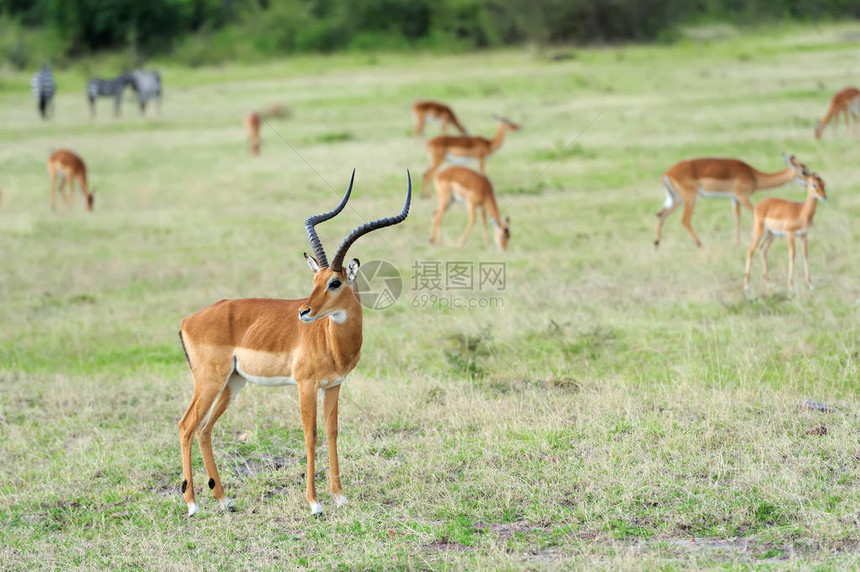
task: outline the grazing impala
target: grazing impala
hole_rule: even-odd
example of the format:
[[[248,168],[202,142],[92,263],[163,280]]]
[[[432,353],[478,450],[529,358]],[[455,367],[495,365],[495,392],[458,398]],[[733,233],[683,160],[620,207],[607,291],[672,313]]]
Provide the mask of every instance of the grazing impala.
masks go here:
[[[441,223],[448,208],[456,199],[465,201],[468,209],[469,221],[459,243],[463,247],[475,223],[476,210],[480,207],[484,226],[484,242],[489,248],[489,240],[487,224],[487,214],[489,214],[495,229],[496,242],[502,250],[506,250],[510,236],[510,218],[502,220],[490,180],[484,175],[463,166],[451,166],[437,173],[434,178],[439,204],[433,223],[430,242],[434,244],[441,242]]]
[[[492,139],[476,136],[447,136],[441,135],[432,139],[427,143],[427,147],[430,166],[424,173],[422,181],[422,195],[429,195],[429,181],[434,172],[448,156],[463,158],[476,158],[479,162],[479,170],[484,174],[486,158],[500,148],[507,132],[520,130],[520,126],[508,120],[498,116],[494,116],[499,123],[499,127]]]
[[[463,135],[467,135],[466,129],[459,121],[453,111],[450,107],[441,103],[434,101],[419,101],[414,104],[412,109],[415,122],[413,133],[416,137],[423,134],[425,123],[427,118],[441,122],[441,133],[445,135],[448,125],[451,124]]]
[[[251,151],[253,155],[259,155],[260,149],[260,135],[261,117],[259,113],[255,111],[253,111],[246,116],[244,120],[244,126],[249,139]]]
[[[62,197],[66,205],[70,207],[74,196],[76,182],[85,196],[88,210],[92,211],[93,207],[95,190],[90,191],[87,182],[86,166],[83,160],[75,153],[65,149],[54,151],[50,156],[47,163],[51,181],[51,209],[55,211],[55,191],[56,181],[59,175],[60,181],[57,191]],[[65,191],[67,182],[69,187],[68,196]]]
[[[297,385],[307,454],[306,496],[313,515],[322,513],[314,483],[315,450],[317,437],[317,396],[320,389],[324,391],[323,410],[328,447],[330,485],[337,507],[346,503],[340,484],[337,450],[337,419],[340,385],[359,360],[362,341],[362,311],[355,285],[360,262],[354,258],[344,267],[344,260],[351,245],[360,237],[375,230],[400,223],[407,217],[411,199],[411,181],[409,177],[405,204],[399,215],[364,224],[352,231],[340,244],[330,266],[314,226],[340,214],[350,197],[355,172],[341,203],[330,212],[308,218],[305,225],[314,256],[304,255],[314,275],[312,290],[307,298],[294,300],[266,299],[223,300],[183,320],[180,337],[193,376],[194,390],[190,405],[179,422],[183,476],[182,491],[191,517],[198,511],[192,480],[191,453],[192,438],[196,435],[209,478],[208,485],[223,509],[232,509],[232,502],[225,495],[212,452],[211,437],[213,426],[242,387],[248,382],[264,386]]]
[[[855,87],[848,87],[835,94],[831,100],[827,111],[823,119],[817,120],[815,128],[815,138],[820,139],[823,131],[830,121],[833,120],[834,129],[838,121],[838,117],[841,112],[844,116],[847,129],[850,125],[849,118],[853,118],[855,122],[855,128],[860,116],[860,91]]]
[[[287,110],[282,104],[275,104],[262,111],[251,111],[244,119],[244,125],[249,141],[251,151],[253,155],[259,155],[260,151],[260,131],[262,120],[272,117],[281,117],[287,114]]]
[[[751,264],[753,253],[764,235],[761,253],[765,280],[769,284],[769,274],[767,258],[768,251],[775,235],[784,235],[788,237],[789,259],[788,286],[792,286],[795,254],[795,236],[801,236],[804,261],[806,283],[811,289],[812,285],[808,262],[808,230],[812,225],[818,200],[827,200],[824,182],[818,174],[813,173],[806,176],[807,196],[806,202],[795,202],[773,197],[764,199],[755,206],[753,236],[749,246],[745,272],[744,289],[749,287]]]
[[[717,158],[703,158],[681,161],[666,171],[663,178],[667,196],[663,208],[657,213],[658,221],[656,231],[655,248],[659,246],[663,226],[667,218],[682,204],[684,208],[681,223],[689,232],[698,247],[702,247],[702,243],[692,227],[691,220],[697,196],[732,198],[734,207],[736,244],[740,244],[740,208],[741,204],[752,212],[753,206],[749,199],[750,195],[757,190],[769,189],[784,185],[794,180],[805,185],[802,175],[805,166],[793,156],[789,157],[783,156],[789,167],[780,171],[772,173],[764,173],[737,159]]]

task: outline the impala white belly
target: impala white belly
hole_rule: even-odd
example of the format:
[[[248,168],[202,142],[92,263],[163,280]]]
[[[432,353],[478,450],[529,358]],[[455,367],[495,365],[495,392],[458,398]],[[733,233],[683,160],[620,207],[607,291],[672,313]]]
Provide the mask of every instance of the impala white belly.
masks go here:
[[[235,362],[234,367],[235,374],[248,381],[256,385],[263,386],[275,386],[298,385],[297,381],[293,378],[289,376],[264,376],[251,374],[243,370],[238,357],[234,357]],[[328,389],[340,385],[346,379],[342,377],[334,380],[322,380],[319,384],[319,389]]]
[[[698,191],[698,195],[709,198],[719,197],[726,198],[730,198],[735,199],[734,195],[730,194],[731,193],[709,190],[705,190],[700,186]]]
[[[235,372],[248,381],[257,385],[268,386],[297,385],[297,381],[289,376],[277,377],[263,377],[249,374],[243,371],[237,359],[235,365]]]
[[[771,228],[766,224],[765,224],[767,231],[768,231],[775,236],[786,236],[787,232],[783,230],[775,230]],[[808,232],[808,228],[804,229],[795,231],[795,236],[805,236]]]
[[[462,155],[455,155],[449,152],[446,156],[447,161],[453,164],[458,165],[464,165],[476,163],[480,160],[477,159],[479,158]]]

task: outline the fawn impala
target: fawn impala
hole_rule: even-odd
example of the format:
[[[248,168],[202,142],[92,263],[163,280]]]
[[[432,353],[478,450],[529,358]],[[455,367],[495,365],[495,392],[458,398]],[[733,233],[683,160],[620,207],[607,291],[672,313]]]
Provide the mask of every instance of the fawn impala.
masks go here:
[[[485,173],[485,162],[486,158],[500,148],[504,141],[505,135],[508,131],[517,131],[522,128],[513,122],[498,116],[493,116],[499,123],[496,133],[492,139],[476,136],[450,136],[440,135],[430,140],[427,144],[427,148],[430,166],[425,172],[422,179],[422,195],[429,195],[429,183],[431,176],[447,157],[477,158],[479,162],[479,169],[481,173]]]
[[[691,220],[697,196],[732,198],[735,217],[736,244],[740,244],[740,208],[741,204],[752,212],[753,206],[748,197],[755,191],[774,188],[788,183],[794,179],[803,185],[802,173],[805,167],[794,155],[784,158],[789,167],[780,171],[772,173],[764,173],[737,159],[717,158],[699,158],[679,162],[666,171],[663,178],[667,196],[663,207],[657,214],[658,219],[655,241],[655,248],[659,246],[663,226],[667,218],[683,203],[684,208],[681,223],[689,232],[698,247],[702,247],[702,243],[692,227]]]
[[[60,181],[57,191],[62,197],[66,205],[70,207],[74,196],[76,182],[85,196],[88,210],[93,210],[95,188],[91,192],[87,183],[86,166],[83,160],[71,150],[61,149],[52,153],[49,158],[47,164],[51,180],[51,209],[55,211],[55,191],[56,181],[59,175]],[[65,187],[68,182],[69,188],[68,196],[65,191]]]
[[[412,109],[415,122],[413,132],[414,136],[418,136],[423,134],[425,123],[428,117],[436,121],[441,122],[441,133],[445,134],[450,123],[463,135],[467,135],[466,129],[459,121],[453,111],[450,107],[441,103],[434,101],[418,101],[413,105]]]
[[[805,276],[808,287],[812,287],[808,263],[808,230],[812,225],[818,200],[827,200],[824,182],[817,173],[807,174],[806,180],[807,194],[806,202],[797,202],[771,197],[762,200],[755,207],[753,236],[748,248],[744,284],[745,290],[749,287],[751,263],[753,255],[760,241],[764,235],[761,254],[762,258],[765,282],[769,284],[769,274],[767,258],[768,251],[775,235],[784,235],[788,237],[789,259],[788,286],[793,286],[793,278],[795,251],[795,236],[801,236],[804,260]]]
[[[834,129],[838,121],[838,117],[841,112],[844,116],[847,129],[850,125],[849,120],[851,116],[855,122],[855,128],[860,116],[860,91],[855,87],[848,87],[835,94],[832,98],[827,111],[823,119],[817,120],[815,128],[815,138],[820,139],[823,131],[830,121],[833,120]]]
[[[489,237],[487,233],[487,214],[489,214],[494,226],[496,242],[502,250],[506,250],[510,236],[510,218],[502,220],[490,180],[486,176],[466,167],[460,166],[451,166],[437,173],[434,178],[439,205],[433,221],[430,242],[434,244],[441,242],[441,223],[447,210],[454,200],[465,200],[468,209],[469,221],[459,243],[463,247],[474,225],[476,211],[480,206],[484,227],[484,243],[489,247]]]
[[[315,451],[317,436],[317,396],[320,389],[324,390],[323,409],[328,447],[330,488],[338,507],[347,503],[340,484],[337,451],[337,419],[340,385],[359,360],[362,341],[362,310],[355,284],[360,262],[355,258],[344,267],[344,259],[351,245],[360,237],[375,230],[400,223],[407,217],[411,199],[411,180],[407,171],[408,184],[405,205],[397,216],[366,223],[353,230],[340,244],[330,266],[314,226],[340,214],[350,197],[354,178],[354,171],[349,186],[339,205],[333,211],[308,218],[305,225],[314,256],[304,255],[314,275],[312,290],[307,298],[294,300],[264,299],[222,300],[182,321],[180,337],[193,377],[194,389],[191,401],[179,424],[183,475],[182,492],[191,517],[198,511],[192,480],[191,453],[192,439],[196,433],[209,479],[208,485],[223,509],[232,509],[232,502],[225,495],[212,452],[211,437],[213,426],[246,382],[264,386],[297,385],[307,454],[306,497],[313,515],[321,514],[322,508],[318,500],[314,482]]]
[[[251,111],[244,119],[244,127],[248,136],[251,152],[255,155],[259,155],[260,151],[260,131],[262,120],[271,117],[280,117],[287,114],[286,108],[280,104],[275,104],[262,111]]]

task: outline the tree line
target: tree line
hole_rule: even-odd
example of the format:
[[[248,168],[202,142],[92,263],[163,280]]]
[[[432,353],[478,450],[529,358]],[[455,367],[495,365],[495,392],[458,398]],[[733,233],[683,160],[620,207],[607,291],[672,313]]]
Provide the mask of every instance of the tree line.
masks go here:
[[[348,49],[407,49],[412,47],[448,50],[459,50],[527,43],[588,43],[671,39],[679,25],[692,22],[724,21],[743,24],[772,20],[830,20],[860,17],[860,2],[853,0],[144,0],[0,0],[0,17],[18,31],[17,45],[5,49],[6,60],[13,51],[19,59],[27,60],[25,41],[31,34],[49,33],[56,58],[68,59],[98,51],[130,48],[144,56],[175,53],[192,65],[210,60],[309,52],[329,52]]]

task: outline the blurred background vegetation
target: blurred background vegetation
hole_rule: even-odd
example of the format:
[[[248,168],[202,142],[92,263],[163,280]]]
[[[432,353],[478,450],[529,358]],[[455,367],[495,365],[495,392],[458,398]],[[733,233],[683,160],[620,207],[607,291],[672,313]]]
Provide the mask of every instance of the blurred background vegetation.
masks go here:
[[[856,0],[145,0],[0,0],[0,64],[22,69],[48,62],[61,67],[79,58],[106,51],[123,52],[133,65],[153,56],[169,54],[178,63],[194,66],[231,61],[253,61],[300,52],[329,52],[345,50],[398,50],[415,49],[453,52],[488,47],[532,43],[536,44],[620,42],[629,40],[671,42],[678,38],[681,25],[720,22],[742,25],[776,21],[825,21],[860,17],[860,3]]]

